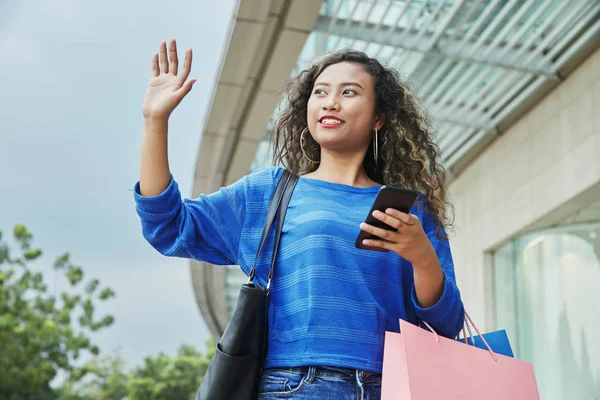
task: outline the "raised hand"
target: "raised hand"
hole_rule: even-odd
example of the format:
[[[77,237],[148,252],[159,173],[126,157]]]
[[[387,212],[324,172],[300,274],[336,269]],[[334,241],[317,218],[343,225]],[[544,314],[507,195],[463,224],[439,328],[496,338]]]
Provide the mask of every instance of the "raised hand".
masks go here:
[[[167,120],[172,112],[186,95],[191,91],[193,85],[197,80],[193,78],[187,80],[190,73],[192,61],[192,50],[188,49],[185,55],[185,59],[182,69],[178,73],[178,66],[179,62],[178,58],[176,40],[171,40],[169,44],[168,55],[166,42],[161,43],[159,53],[155,53],[152,60],[152,74],[145,95],[142,108],[143,115],[145,119]]]

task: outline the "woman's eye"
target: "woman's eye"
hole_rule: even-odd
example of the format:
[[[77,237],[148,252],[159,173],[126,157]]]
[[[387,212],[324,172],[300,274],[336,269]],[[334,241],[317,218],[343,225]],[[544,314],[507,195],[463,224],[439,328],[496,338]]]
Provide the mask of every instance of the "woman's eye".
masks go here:
[[[350,89],[345,89],[347,90],[344,90],[343,94],[349,93],[356,94],[356,92],[355,91]]]
[[[319,89],[315,89],[314,92],[314,94],[323,94],[324,92],[323,90]]]

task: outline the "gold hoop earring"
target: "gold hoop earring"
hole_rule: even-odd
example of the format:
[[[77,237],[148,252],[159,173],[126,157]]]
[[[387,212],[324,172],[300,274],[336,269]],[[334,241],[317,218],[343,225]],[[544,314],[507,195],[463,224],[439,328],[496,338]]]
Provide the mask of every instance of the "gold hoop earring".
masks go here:
[[[307,126],[302,132],[300,138],[300,144],[301,150],[303,154],[304,158],[306,158],[309,162],[317,164],[321,162],[319,161],[314,161],[307,156],[305,151],[304,148],[304,135],[309,128]]]
[[[375,133],[373,139],[374,156],[375,164],[379,163],[378,162],[378,131],[379,130],[375,129]]]

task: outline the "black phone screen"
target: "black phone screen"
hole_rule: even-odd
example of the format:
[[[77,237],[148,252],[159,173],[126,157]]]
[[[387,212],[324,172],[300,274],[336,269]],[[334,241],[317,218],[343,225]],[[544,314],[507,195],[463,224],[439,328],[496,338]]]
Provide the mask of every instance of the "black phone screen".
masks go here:
[[[367,224],[387,230],[396,231],[392,227],[377,219],[372,214],[376,209],[384,213],[386,209],[391,208],[408,214],[412,208],[418,196],[418,192],[412,190],[391,186],[382,186],[379,191],[377,196],[365,220]],[[380,251],[387,251],[383,249],[366,246],[361,242],[366,239],[379,239],[379,237],[361,230],[355,242],[357,248]]]

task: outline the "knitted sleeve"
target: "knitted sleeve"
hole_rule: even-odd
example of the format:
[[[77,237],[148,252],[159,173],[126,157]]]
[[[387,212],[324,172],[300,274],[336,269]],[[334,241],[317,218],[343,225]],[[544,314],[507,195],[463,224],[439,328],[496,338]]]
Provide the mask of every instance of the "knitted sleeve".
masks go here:
[[[437,224],[429,214],[425,212],[423,218],[423,227],[437,254],[444,276],[444,280],[443,293],[437,303],[430,307],[426,308],[419,307],[414,286],[414,284],[412,290],[412,302],[415,308],[417,316],[431,325],[434,330],[439,334],[446,337],[452,338],[456,336],[462,327],[464,318],[464,311],[460,293],[455,280],[454,265],[451,252],[449,240],[438,237],[447,235],[442,226],[442,231],[436,235]]]
[[[201,194],[197,199],[183,199],[176,181],[172,177],[169,185],[164,192],[154,197],[145,197],[140,194],[138,181],[134,189],[134,197],[137,213],[141,220],[142,231],[145,239],[162,255],[194,259],[220,265],[238,265],[238,250],[246,213],[246,206],[257,192],[250,190],[253,182],[266,174],[271,175],[267,169],[262,169],[245,176],[236,182],[211,194]]]

